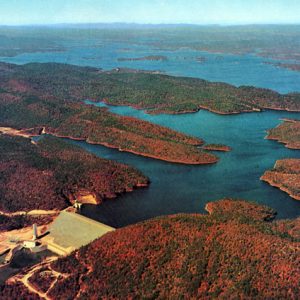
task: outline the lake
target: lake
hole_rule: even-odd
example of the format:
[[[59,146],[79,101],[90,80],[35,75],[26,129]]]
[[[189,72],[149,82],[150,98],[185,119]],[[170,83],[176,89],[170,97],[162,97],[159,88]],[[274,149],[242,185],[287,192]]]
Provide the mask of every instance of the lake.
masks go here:
[[[146,158],[97,145],[91,145],[84,142],[71,141],[96,155],[132,165],[139,169],[151,179],[150,187],[123,195],[115,200],[106,202],[96,208],[92,206],[86,206],[82,213],[86,215],[116,227],[122,226],[160,215],[171,214],[182,212],[204,212],[204,207],[207,202],[225,197],[231,197],[250,200],[269,205],[277,210],[279,218],[292,218],[300,215],[300,201],[293,200],[285,193],[261,181],[260,178],[265,170],[272,168],[277,159],[286,158],[300,158],[300,151],[288,149],[278,142],[265,140],[266,130],[279,124],[281,118],[300,118],[300,113],[269,111],[261,113],[249,113],[225,116],[212,113],[204,110],[197,113],[178,115],[149,115],[140,110],[134,109],[129,107],[109,106],[110,111],[123,115],[132,116],[175,129],[188,134],[202,138],[209,143],[221,143],[232,147],[232,152],[215,152],[221,158],[217,164],[211,165],[190,166],[170,163]],[[100,102],[97,106],[108,106]]]
[[[192,135],[199,137],[209,143],[221,143],[233,147],[230,153],[216,153],[221,160],[215,165],[193,166],[174,164],[147,158],[96,145],[91,145],[84,142],[70,141],[90,152],[102,157],[129,164],[137,168],[151,179],[150,187],[122,195],[116,199],[107,201],[98,206],[86,205],[83,210],[83,214],[112,226],[119,227],[157,216],[185,212],[204,212],[205,203],[227,197],[239,198],[266,204],[277,210],[279,218],[292,218],[300,215],[300,201],[293,200],[285,193],[263,182],[259,179],[266,170],[272,168],[277,159],[286,158],[300,158],[300,151],[287,149],[281,144],[265,139],[266,131],[278,125],[281,118],[300,118],[300,113],[272,111],[225,116],[215,114],[204,110],[197,113],[180,115],[148,115],[143,112],[129,107],[109,106],[110,110],[118,114],[135,117],[168,127]],[[188,49],[181,49],[174,51],[159,50],[140,44],[132,44],[109,41],[82,40],[78,43],[65,43],[66,52],[30,53],[8,58],[0,58],[3,61],[20,64],[32,62],[58,62],[97,67],[105,69],[124,67],[148,70],[159,70],[171,75],[196,77],[214,81],[221,81],[236,85],[253,85],[259,87],[270,88],[282,93],[300,91],[300,72],[275,67],[264,62],[281,62],[248,54],[244,55],[216,54]],[[169,58],[165,61],[118,61],[118,58],[131,57],[142,57],[148,55],[164,55]],[[201,62],[197,61],[197,57],[205,57]],[[98,106],[105,106],[102,102]]]
[[[300,72],[277,67],[270,64],[266,64],[266,62],[273,63],[288,62],[258,56],[251,54],[240,55],[212,53],[185,48],[181,48],[177,50],[161,50],[149,45],[144,44],[152,41],[143,41],[131,43],[83,38],[79,42],[67,41],[62,45],[67,51],[61,52],[48,52],[26,53],[18,55],[14,57],[0,57],[1,61],[19,64],[23,64],[33,62],[53,62],[95,67],[110,70],[118,67],[157,71],[161,71],[174,76],[186,76],[200,78],[212,81],[226,82],[236,86],[245,85],[251,85],[275,90],[281,93],[286,93],[296,91],[300,91]],[[150,56],[152,55],[166,56],[168,60],[162,61],[145,60],[131,61],[119,61],[118,58],[132,58]]]

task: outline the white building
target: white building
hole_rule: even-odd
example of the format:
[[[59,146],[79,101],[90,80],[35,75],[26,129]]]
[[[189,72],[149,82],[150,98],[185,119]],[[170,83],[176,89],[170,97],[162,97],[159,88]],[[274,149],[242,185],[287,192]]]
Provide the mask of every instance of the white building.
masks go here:
[[[32,240],[27,240],[23,242],[23,247],[29,249],[31,249],[37,246],[37,242]]]

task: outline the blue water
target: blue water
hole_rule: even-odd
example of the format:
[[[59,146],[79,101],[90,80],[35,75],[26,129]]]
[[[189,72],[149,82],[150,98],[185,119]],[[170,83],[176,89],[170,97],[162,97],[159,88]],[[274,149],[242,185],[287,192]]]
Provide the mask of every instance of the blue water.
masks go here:
[[[300,158],[300,151],[287,149],[282,144],[264,139],[267,130],[278,125],[281,118],[293,118],[300,119],[300,114],[295,113],[271,111],[257,113],[223,116],[204,111],[192,114],[178,115],[149,115],[140,110],[127,107],[109,106],[110,111],[123,115],[132,116],[171,128],[203,139],[209,143],[221,143],[231,146],[233,150],[228,153],[215,153],[221,158],[217,164],[204,166],[190,166],[168,163],[77,141],[70,141],[97,155],[135,166],[151,179],[149,188],[139,189],[97,206],[85,206],[83,214],[113,226],[119,227],[156,216],[184,212],[204,212],[205,203],[225,197],[241,198],[269,205],[277,210],[279,218],[292,218],[300,215],[300,201],[293,200],[285,193],[262,182],[259,178],[267,169],[271,169],[278,158]],[[23,54],[9,58],[0,57],[1,61],[22,64],[32,62],[58,62],[78,65],[99,67],[106,70],[118,67],[124,67],[148,70],[159,70],[171,75],[197,77],[213,81],[221,81],[236,85],[251,85],[272,89],[282,93],[300,91],[300,72],[274,67],[263,62],[273,60],[250,55],[215,54],[187,49],[180,49],[176,51],[164,51],[139,44],[118,43],[111,41],[83,40],[78,43],[66,43],[66,52],[55,52]],[[123,57],[142,57],[149,55],[164,55],[168,57],[168,61],[117,61]],[[197,62],[196,57],[205,57],[205,62]],[[99,106],[105,105],[99,102]]]
[[[96,155],[135,166],[152,179],[149,188],[139,190],[123,195],[114,201],[107,201],[96,208],[92,206],[85,207],[84,214],[116,227],[122,226],[160,215],[172,214],[182,212],[204,212],[204,207],[207,202],[227,197],[246,199],[269,205],[277,210],[279,218],[292,218],[300,215],[300,201],[293,200],[285,193],[259,180],[266,169],[271,169],[277,159],[286,158],[300,158],[300,151],[287,149],[283,145],[276,142],[264,139],[267,130],[279,124],[281,118],[300,118],[300,113],[269,111],[257,113],[223,116],[204,111],[192,114],[178,115],[148,115],[141,110],[137,110],[129,107],[110,106],[100,103],[96,106],[107,106],[113,112],[123,115],[132,116],[175,129],[204,139],[209,143],[222,143],[232,147],[232,151],[227,153],[215,152],[221,158],[217,164],[204,166],[190,166],[168,163],[157,160],[150,159],[83,142],[71,141]]]
[[[122,67],[147,70],[158,70],[171,75],[180,76],[185,76],[201,78],[212,81],[217,81],[226,82],[237,86],[244,85],[252,85],[258,87],[269,88],[282,93],[286,93],[296,91],[300,91],[300,72],[277,67],[269,64],[265,64],[265,62],[282,62],[282,61],[259,57],[253,54],[241,55],[221,54],[211,53],[184,48],[173,51],[160,50],[149,46],[137,43],[133,44],[117,42],[108,40],[97,40],[83,39],[79,43],[67,42],[63,45],[67,50],[63,52],[31,53],[21,54],[15,57],[0,57],[0,61],[21,64],[32,62],[53,62],[73,64],[83,66],[92,66],[109,70],[113,68]],[[118,58],[126,58],[143,57],[149,55],[163,55],[167,57],[168,61],[118,61]],[[198,62],[196,57],[205,57],[205,62]]]

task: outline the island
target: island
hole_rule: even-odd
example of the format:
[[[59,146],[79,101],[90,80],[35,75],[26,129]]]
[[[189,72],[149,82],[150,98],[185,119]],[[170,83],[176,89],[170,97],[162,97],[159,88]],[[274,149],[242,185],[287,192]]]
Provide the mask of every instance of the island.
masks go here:
[[[198,57],[196,57],[196,61],[200,63],[204,63],[206,61],[206,57],[200,56]]]
[[[269,62],[265,62],[265,64],[274,65],[272,66],[283,68],[289,69],[293,71],[300,71],[300,64],[298,63],[293,64],[291,63],[283,63]]]
[[[132,27],[127,27],[120,24],[115,27],[115,24],[110,28],[105,26],[101,28],[96,24],[87,29],[84,23],[82,26],[77,24],[72,28],[62,25],[58,27],[45,27],[41,26],[36,30],[32,30],[32,26],[10,28],[6,26],[0,27],[0,56],[14,56],[22,53],[46,51],[53,51],[66,48],[66,35],[71,46],[78,41],[79,35],[83,46],[89,43],[91,36],[95,37],[95,47],[99,47],[104,43],[123,44],[125,36],[128,44],[118,50],[123,51],[136,50],[131,46],[137,44],[156,50],[172,51],[184,48],[199,51],[206,51],[211,53],[234,54],[240,55],[251,54],[281,60],[291,60],[300,61],[299,32],[299,25],[289,25],[281,24],[268,25],[222,26],[199,26],[184,24],[184,28],[171,25],[162,26],[150,25],[145,26],[136,24]]]
[[[265,172],[261,179],[266,182],[275,187],[277,187],[281,190],[289,194],[293,198],[300,201],[300,159],[283,159],[277,161],[273,169]]]
[[[121,62],[124,61],[166,61],[169,59],[165,56],[159,55],[151,55],[149,56],[140,57],[130,58],[131,57],[125,58],[118,58],[117,60]]]
[[[271,221],[275,215],[274,209],[240,200],[224,199],[219,201],[207,204],[208,215],[194,214],[183,214],[160,217],[113,231],[65,257],[36,267],[27,280],[31,292],[40,293],[54,299],[60,297],[71,299],[78,297],[86,299],[97,298],[152,298],[175,299],[179,297],[189,298],[297,298],[300,292],[299,287],[298,249],[300,245],[299,238],[300,219]],[[23,282],[24,274],[11,279],[7,285],[0,290],[0,296],[11,294],[15,287],[22,288],[24,294],[24,286],[18,286]]]

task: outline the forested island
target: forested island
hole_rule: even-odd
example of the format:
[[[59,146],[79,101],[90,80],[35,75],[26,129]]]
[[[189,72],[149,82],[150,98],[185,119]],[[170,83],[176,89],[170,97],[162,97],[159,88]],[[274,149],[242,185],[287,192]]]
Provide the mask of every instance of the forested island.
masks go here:
[[[200,63],[204,63],[206,61],[206,57],[200,56],[198,57],[196,57],[196,61]]]
[[[151,55],[149,56],[139,57],[129,58],[131,57],[125,58],[118,58],[117,60],[122,62],[123,61],[165,61],[169,59],[165,56],[159,55]]]
[[[58,297],[73,299],[77,296],[81,298],[172,298],[182,296],[186,298],[295,298],[300,293],[299,288],[298,255],[297,250],[300,246],[299,235],[299,219],[288,221],[284,220],[269,222],[274,218],[275,212],[267,207],[239,200],[225,199],[207,204],[209,215],[185,214],[161,217],[123,228],[108,234],[64,258],[59,259],[48,266],[44,266],[37,270],[30,280],[38,290],[47,292],[47,296],[54,299]],[[12,283],[3,288],[0,295],[10,295],[18,283]],[[60,275],[44,277],[40,275],[47,268],[49,274],[56,272]],[[51,289],[51,283],[55,283]]]

